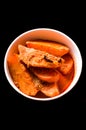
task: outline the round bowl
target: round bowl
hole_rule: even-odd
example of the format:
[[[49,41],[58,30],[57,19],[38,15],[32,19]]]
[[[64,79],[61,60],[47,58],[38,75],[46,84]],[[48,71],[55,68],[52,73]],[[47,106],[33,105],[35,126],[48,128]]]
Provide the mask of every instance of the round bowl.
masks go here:
[[[61,31],[49,28],[35,28],[37,29],[33,29],[25,32],[20,35],[15,39],[13,41],[9,46],[6,52],[4,60],[4,69],[6,77],[9,83],[13,88],[14,89],[20,94],[25,97],[29,99],[40,101],[48,101],[60,98],[61,97],[68,93],[73,87],[74,89],[74,87],[78,81],[80,77],[82,69],[82,59],[80,51],[76,43],[68,36],[62,32]],[[74,62],[74,70],[75,70],[73,79],[71,83],[67,89],[62,93],[54,97],[44,98],[40,98],[29,96],[21,92],[15,85],[10,74],[7,62],[7,60],[11,54],[12,55],[15,52],[17,52],[18,43],[19,44],[23,45],[27,40],[35,40],[33,39],[38,39],[49,40],[62,43],[69,47],[71,55],[72,55]]]

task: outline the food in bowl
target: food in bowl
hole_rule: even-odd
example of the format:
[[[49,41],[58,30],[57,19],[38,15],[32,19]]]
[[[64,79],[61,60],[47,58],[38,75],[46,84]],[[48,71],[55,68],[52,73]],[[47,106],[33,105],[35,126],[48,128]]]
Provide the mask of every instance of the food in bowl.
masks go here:
[[[40,40],[36,39],[38,40],[29,40],[25,41],[25,43],[21,45],[22,44],[18,44],[17,49],[18,50],[8,57],[7,62],[9,70],[10,73],[14,83],[19,90],[23,93],[30,96],[34,97],[45,98],[50,98],[59,95],[67,89],[71,83],[73,79],[75,70],[74,69],[74,61],[70,52],[70,48],[68,46],[58,42],[48,40]]]

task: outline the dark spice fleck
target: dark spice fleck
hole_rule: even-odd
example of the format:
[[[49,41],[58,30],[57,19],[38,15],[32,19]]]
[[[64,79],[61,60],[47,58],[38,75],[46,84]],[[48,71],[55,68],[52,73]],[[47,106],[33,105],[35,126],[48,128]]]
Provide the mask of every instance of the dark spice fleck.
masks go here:
[[[54,63],[53,62],[53,61],[47,58],[46,54],[44,57],[44,59],[48,62]]]
[[[61,58],[59,58],[58,61],[60,64],[62,62]]]

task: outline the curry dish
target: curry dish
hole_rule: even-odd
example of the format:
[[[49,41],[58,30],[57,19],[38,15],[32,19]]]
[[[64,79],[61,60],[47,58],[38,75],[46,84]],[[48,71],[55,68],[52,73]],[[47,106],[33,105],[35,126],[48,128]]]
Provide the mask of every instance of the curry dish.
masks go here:
[[[25,94],[31,96],[44,98],[49,97],[53,97],[58,95],[66,90],[72,81],[73,80],[74,72],[74,62],[72,57],[70,53],[70,49],[66,46],[60,43],[53,42],[49,41],[40,41],[34,40],[36,41],[25,41],[27,42],[23,45],[19,44],[18,47],[18,53],[14,52],[8,59],[8,65],[10,73],[14,82],[14,83],[19,90]]]

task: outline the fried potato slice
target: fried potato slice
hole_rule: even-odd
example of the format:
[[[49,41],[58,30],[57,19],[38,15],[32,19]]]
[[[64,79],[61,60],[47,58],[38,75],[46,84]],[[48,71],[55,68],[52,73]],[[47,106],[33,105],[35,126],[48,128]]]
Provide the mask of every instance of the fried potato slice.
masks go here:
[[[33,81],[33,79],[30,74],[29,71],[27,71],[26,67],[20,62],[17,54],[13,54],[15,55],[10,56],[8,60],[8,64],[9,70],[15,84],[21,92],[22,92],[27,95],[34,96],[36,95],[39,90],[38,88],[38,84],[35,84]]]
[[[30,66],[37,67],[52,68],[56,68],[61,66],[64,61],[64,59],[60,57],[57,57],[46,52],[38,50],[31,48],[26,47],[22,45],[20,45],[18,46],[19,54],[19,59],[24,62],[27,66],[29,69]]]
[[[59,72],[60,78],[58,82],[59,89],[60,93],[64,92],[68,87],[71,83],[73,79],[74,73],[74,71],[71,71],[69,74],[65,75],[63,75],[63,74]],[[72,69],[73,69],[73,68],[72,67]]]
[[[62,71],[62,74],[66,74],[65,75],[71,72],[72,69],[74,64],[73,59],[69,54],[67,54],[62,57],[66,60],[65,61],[58,69],[61,73]]]
[[[55,83],[51,83],[47,85],[44,85],[44,87],[42,87],[40,91],[44,94],[49,97],[53,97],[59,95],[60,93],[59,88],[57,82],[53,82]]]
[[[31,70],[40,80],[44,81],[49,83],[56,82],[58,81],[60,77],[58,71],[56,69],[42,68],[36,67],[32,67]]]
[[[62,56],[68,53],[69,52],[69,48],[66,46],[60,43],[48,41],[27,41],[26,43],[27,47],[36,49],[47,52],[53,55],[58,56]]]

